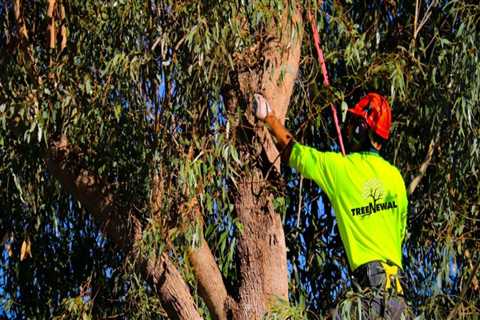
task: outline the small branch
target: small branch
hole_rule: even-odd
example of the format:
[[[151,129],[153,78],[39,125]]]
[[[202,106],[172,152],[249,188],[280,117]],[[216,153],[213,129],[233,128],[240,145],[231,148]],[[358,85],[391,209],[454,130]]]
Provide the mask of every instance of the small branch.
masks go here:
[[[432,139],[429,146],[429,151],[428,149],[427,155],[424,161],[421,165],[419,170],[419,174],[413,179],[408,188],[408,194],[411,195],[415,190],[425,174],[427,169],[431,162],[435,145],[436,145],[436,143],[434,139]]]
[[[29,39],[27,30],[24,18],[23,17],[21,10],[21,1],[19,0],[15,0],[14,3],[14,7],[15,19],[18,27],[20,38],[24,38],[22,39],[27,40]]]
[[[296,226],[298,229],[300,222],[300,216],[302,207],[303,197],[302,186],[303,188],[303,176],[300,176],[299,191],[299,201],[297,213],[297,221]]]
[[[54,49],[56,45],[56,35],[55,22],[54,13],[56,2],[56,0],[49,0],[49,2],[47,14],[50,19],[50,22],[48,27],[50,36],[49,41],[49,45],[50,49]]]
[[[414,39],[415,41],[418,35],[418,34],[430,17],[431,15],[431,10],[434,5],[436,5],[437,0],[433,0],[427,8],[427,9],[419,25],[417,27],[418,22],[419,10],[419,0],[417,0],[416,3],[416,8],[414,24]]]
[[[420,9],[419,1],[421,0],[416,0],[415,10],[414,23],[414,40],[416,40],[416,39],[417,31],[416,33],[417,28],[419,13],[419,7]]]
[[[67,34],[66,21],[65,8],[63,3],[61,3],[60,8],[61,30],[61,34],[62,38],[61,43],[61,50],[63,50],[66,48],[67,42]]]

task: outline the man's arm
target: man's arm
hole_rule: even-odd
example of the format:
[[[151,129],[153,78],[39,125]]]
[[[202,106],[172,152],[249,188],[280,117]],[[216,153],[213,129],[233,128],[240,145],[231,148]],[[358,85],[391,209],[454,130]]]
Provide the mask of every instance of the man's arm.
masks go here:
[[[262,95],[255,94],[255,102],[254,107],[257,118],[263,121],[267,124],[270,129],[270,131],[275,137],[277,141],[278,146],[282,155],[283,160],[288,162],[294,141],[292,134],[281,124],[279,120],[275,115],[268,102]]]
[[[303,146],[299,143],[295,143],[292,134],[281,124],[279,120],[274,114],[267,100],[259,94],[255,94],[254,108],[255,114],[258,119],[263,121],[269,126],[270,130],[276,138],[283,159],[291,167],[307,179],[311,179],[317,183],[327,194],[330,198],[334,195],[335,175],[336,168],[342,167],[342,162],[344,159],[341,154],[332,152],[321,152],[311,147]]]
[[[273,114],[269,114],[265,119],[265,123],[267,123],[271,131],[277,140],[277,142],[282,150],[286,147],[292,142],[293,138],[292,134],[282,125],[277,117]]]

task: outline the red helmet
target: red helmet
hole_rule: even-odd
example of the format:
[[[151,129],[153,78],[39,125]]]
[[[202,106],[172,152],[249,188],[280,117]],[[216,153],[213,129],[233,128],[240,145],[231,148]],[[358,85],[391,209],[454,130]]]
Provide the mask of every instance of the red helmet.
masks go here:
[[[391,125],[391,108],[387,100],[382,96],[376,93],[368,93],[367,96],[363,97],[354,107],[347,110],[360,118],[363,118],[373,132],[375,132],[379,136],[386,140],[389,138],[389,134]]]

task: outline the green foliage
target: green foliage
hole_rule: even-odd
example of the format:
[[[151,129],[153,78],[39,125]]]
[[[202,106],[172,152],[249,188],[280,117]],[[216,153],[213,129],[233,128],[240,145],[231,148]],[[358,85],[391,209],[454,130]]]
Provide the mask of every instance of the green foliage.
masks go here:
[[[263,318],[266,320],[302,320],[307,318],[308,313],[306,310],[304,298],[303,300],[302,298],[298,305],[293,306],[289,304],[289,302],[277,297],[275,301],[271,307],[269,313]]]
[[[4,239],[0,270],[0,304],[17,318],[98,318],[112,316],[137,319],[164,317],[163,310],[145,280],[126,265],[125,258],[102,234],[88,214],[49,174],[44,161],[48,146],[64,133],[80,155],[66,160],[71,168],[87,168],[109,183],[119,208],[134,208],[129,212],[139,218],[145,230],[141,250],[146,255],[157,255],[166,250],[174,259],[192,288],[196,287],[184,255],[203,231],[216,257],[226,282],[234,288],[238,280],[236,243],[243,227],[234,216],[234,196],[239,177],[263,161],[258,153],[245,160],[241,149],[250,143],[236,128],[247,107],[242,100],[230,110],[224,105],[226,88],[238,88],[237,75],[244,70],[264,70],[261,52],[269,21],[280,21],[280,12],[294,8],[272,0],[231,2],[118,0],[114,1],[60,1],[66,9],[67,48],[48,48],[47,1],[22,1],[29,40],[20,39],[11,0],[0,3],[0,235]],[[323,88],[308,23],[304,27],[301,67],[289,111],[287,125],[301,142],[328,151],[336,146],[328,105],[351,105],[367,90],[378,90],[387,95],[394,109],[394,131],[384,156],[401,169],[407,184],[414,179],[433,142],[433,157],[420,183],[410,199],[409,231],[405,246],[406,294],[414,312],[425,318],[459,318],[478,317],[479,269],[478,231],[479,207],[480,66],[478,53],[480,8],[476,1],[443,1],[421,4],[418,22],[427,17],[421,28],[414,24],[415,8],[414,1],[322,1],[304,1],[300,6],[315,11],[332,87]],[[312,182],[304,181],[301,188],[299,178],[286,169],[285,188],[276,190],[275,209],[284,216],[289,261],[291,306],[282,302],[272,308],[271,319],[322,318],[341,300],[347,311],[350,286],[346,263],[328,200]],[[197,195],[205,225],[204,231],[195,223],[184,229],[177,227],[188,219],[184,207]],[[149,212],[152,175],[158,174],[163,181],[161,214]],[[31,240],[32,256],[20,261],[21,244],[26,238]],[[209,313],[196,294],[203,316]]]

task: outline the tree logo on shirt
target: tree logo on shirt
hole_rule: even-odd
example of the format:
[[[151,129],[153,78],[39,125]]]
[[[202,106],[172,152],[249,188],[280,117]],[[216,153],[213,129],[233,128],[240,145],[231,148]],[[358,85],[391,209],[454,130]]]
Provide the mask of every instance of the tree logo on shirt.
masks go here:
[[[374,207],[377,203],[377,202],[383,198],[384,191],[382,182],[378,179],[374,178],[366,181],[363,188],[363,197],[366,199],[370,199],[373,201]]]
[[[350,209],[353,216],[364,216],[373,214],[381,211],[390,209],[397,208],[395,201],[380,202],[384,197],[384,193],[385,193],[382,181],[375,178],[368,180],[364,183],[362,195],[365,200],[369,200],[368,204],[361,207],[353,208]]]

